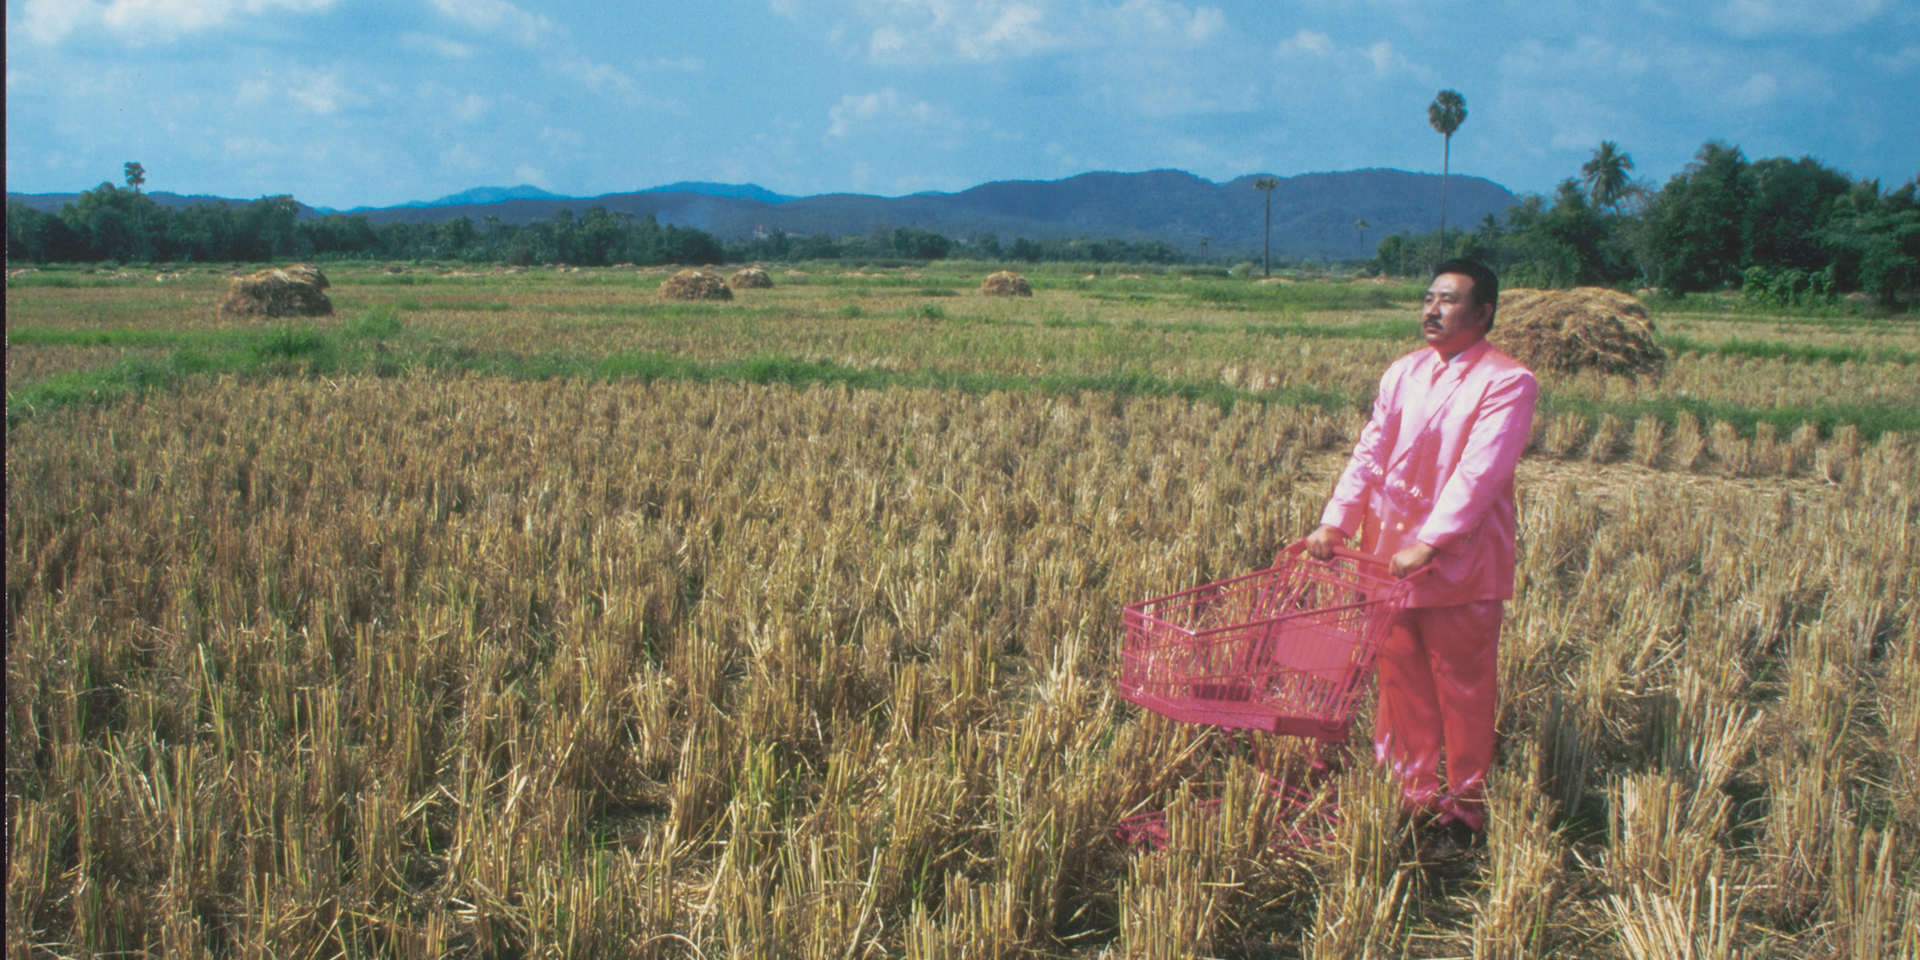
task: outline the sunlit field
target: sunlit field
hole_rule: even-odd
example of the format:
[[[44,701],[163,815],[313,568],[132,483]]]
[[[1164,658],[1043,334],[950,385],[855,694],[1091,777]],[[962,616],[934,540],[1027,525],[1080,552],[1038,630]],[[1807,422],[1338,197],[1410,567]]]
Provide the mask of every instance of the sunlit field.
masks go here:
[[[980,297],[986,264],[940,263],[921,269],[806,265],[720,305],[660,302],[661,270],[333,267],[334,317],[287,322],[221,317],[227,269],[47,270],[8,280],[7,948],[9,957],[1293,957],[1920,958],[1920,323],[1821,308],[1759,314],[1715,297],[1649,305],[1672,359],[1663,377],[1543,376],[1542,412],[1520,474],[1520,575],[1503,636],[1501,738],[1485,846],[1443,850],[1400,815],[1396,791],[1369,762],[1363,714],[1344,763],[1297,742],[1250,742],[1145,714],[1115,696],[1122,604],[1261,567],[1314,524],[1386,363],[1419,345],[1412,318],[1421,285],[1250,278],[1086,266],[1035,271],[1033,299]],[[1116,826],[1152,811],[1165,815],[1165,848],[1125,843]],[[1277,803],[1271,772],[1312,801]]]

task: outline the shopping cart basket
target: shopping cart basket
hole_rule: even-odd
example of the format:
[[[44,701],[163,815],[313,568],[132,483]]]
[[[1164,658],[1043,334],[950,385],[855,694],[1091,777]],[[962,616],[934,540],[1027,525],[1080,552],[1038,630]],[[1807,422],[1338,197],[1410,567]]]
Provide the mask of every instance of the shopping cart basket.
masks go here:
[[[1354,706],[1363,695],[1378,646],[1412,590],[1411,580],[1389,577],[1383,558],[1339,547],[1335,561],[1319,562],[1305,555],[1305,540],[1283,548],[1273,567],[1124,607],[1126,631],[1119,691],[1123,698],[1174,720],[1335,741],[1345,740]]]

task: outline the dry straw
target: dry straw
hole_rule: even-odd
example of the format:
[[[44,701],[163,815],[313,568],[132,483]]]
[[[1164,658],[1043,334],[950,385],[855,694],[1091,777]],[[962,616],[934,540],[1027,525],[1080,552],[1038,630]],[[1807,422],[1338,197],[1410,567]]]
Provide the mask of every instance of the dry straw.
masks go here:
[[[750,266],[735,271],[728,279],[728,284],[734,289],[771,289],[774,285],[772,279],[766,270],[757,266]]]
[[[1329,782],[1339,820],[1320,844],[1275,844],[1331,821],[1281,816],[1261,772],[1217,736],[1113,705],[1118,605],[1259,566],[1317,518],[1352,412],[1161,398],[422,377],[219,380],[131,405],[74,407],[10,432],[8,533],[8,954],[790,957],[1603,955],[1912,956],[1920,794],[1920,652],[1911,442],[1840,437],[1820,448],[1834,483],[1734,479],[1573,462],[1526,467],[1565,480],[1522,487],[1519,583],[1502,646],[1504,761],[1493,773],[1488,847],[1431,869],[1418,863],[1396,786],[1364,762]],[[1113,836],[1118,820],[1164,810],[1168,849],[1136,854]]]
[[[1667,354],[1654,340],[1654,327],[1643,305],[1632,296],[1604,288],[1585,287],[1568,290],[1513,289],[1502,293],[1497,323],[1490,337],[1499,349],[1535,370],[1574,373],[1588,369],[1630,376],[1659,373],[1664,367]]]
[[[980,293],[989,296],[1019,296],[1028,297],[1032,296],[1032,289],[1023,275],[1002,269],[989,275],[981,282]]]
[[[222,313],[241,316],[279,317],[292,316],[324,316],[333,313],[333,304],[323,291],[329,287],[329,281],[317,267],[307,264],[295,264],[287,267],[262,270],[232,280],[227,296],[219,308]]]
[[[676,272],[660,285],[659,290],[663,298],[673,300],[692,301],[715,300],[724,301],[733,299],[732,289],[715,273],[701,269],[688,268]]]

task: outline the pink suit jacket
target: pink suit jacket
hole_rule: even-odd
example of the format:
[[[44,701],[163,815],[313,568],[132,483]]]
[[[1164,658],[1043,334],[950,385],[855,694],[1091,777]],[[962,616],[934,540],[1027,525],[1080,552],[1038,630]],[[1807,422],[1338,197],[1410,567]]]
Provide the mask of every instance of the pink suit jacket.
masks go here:
[[[1529,370],[1482,339],[1446,365],[1429,347],[1399,358],[1383,375],[1373,412],[1322,515],[1322,522],[1361,538],[1361,549],[1386,557],[1418,541],[1438,550],[1433,572],[1415,585],[1410,606],[1441,606],[1512,597],[1515,565],[1516,513],[1513,476],[1528,441],[1538,392],[1537,380]],[[1448,367],[1434,380],[1436,367]]]

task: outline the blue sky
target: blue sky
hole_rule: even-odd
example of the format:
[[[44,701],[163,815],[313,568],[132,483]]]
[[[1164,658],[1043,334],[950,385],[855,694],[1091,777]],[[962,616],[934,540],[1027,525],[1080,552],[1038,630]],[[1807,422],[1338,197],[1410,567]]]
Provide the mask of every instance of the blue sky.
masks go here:
[[[1180,168],[1210,179],[1379,167],[1439,172],[1442,140],[1427,125],[1424,108],[1439,88],[1459,89],[1470,113],[1453,142],[1452,170],[1543,193],[1577,169],[1602,138],[1619,142],[1645,177],[1663,183],[1709,138],[1737,142],[1750,157],[1812,155],[1852,175],[1895,185],[1920,174],[1920,3],[1889,0],[1419,2],[1415,0],[1261,0],[1187,4],[1168,0],[711,0],[702,4],[462,0],[25,0],[7,3],[7,189],[22,192],[76,191],[119,176],[123,161],[142,161],[153,189],[243,197],[290,193],[311,204],[341,208],[435,198],[474,186],[527,183],[581,197],[684,180],[753,182],[787,194],[953,190],[996,179],[1054,179],[1088,171]]]

